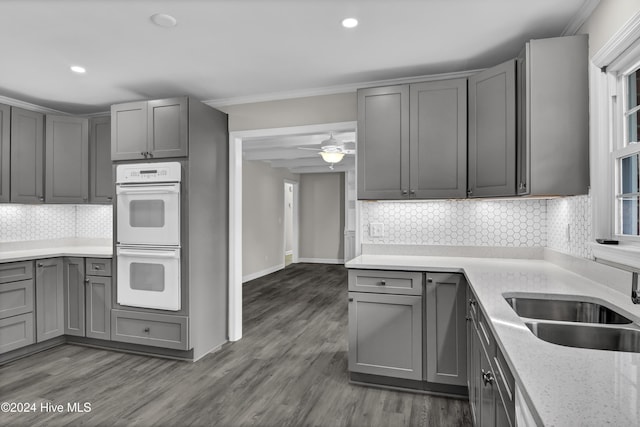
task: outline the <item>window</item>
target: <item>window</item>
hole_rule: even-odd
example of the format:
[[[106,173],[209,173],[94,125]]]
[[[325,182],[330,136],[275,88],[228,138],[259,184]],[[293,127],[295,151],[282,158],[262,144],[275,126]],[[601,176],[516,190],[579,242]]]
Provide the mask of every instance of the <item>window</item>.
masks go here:
[[[617,119],[614,124],[615,131],[613,156],[614,160],[615,182],[615,232],[620,238],[639,239],[640,233],[640,145],[638,141],[640,106],[640,64],[635,64],[629,71],[616,73],[618,90],[616,98],[623,99],[619,103],[614,100],[614,104],[619,104],[619,110],[613,112]]]

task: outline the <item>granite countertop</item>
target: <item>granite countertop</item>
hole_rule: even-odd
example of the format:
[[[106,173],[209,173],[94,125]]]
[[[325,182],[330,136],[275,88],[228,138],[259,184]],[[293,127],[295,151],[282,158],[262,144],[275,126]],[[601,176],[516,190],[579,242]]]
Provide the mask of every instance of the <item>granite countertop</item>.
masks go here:
[[[536,412],[537,417],[545,426],[563,426],[640,425],[640,354],[636,353],[583,349],[551,344],[534,336],[505,300],[503,296],[515,293],[547,296],[560,295],[577,295],[586,300],[603,300],[617,311],[635,321],[640,323],[640,307],[632,304],[629,297],[608,287],[543,260],[387,255],[362,255],[346,263],[348,268],[420,271],[463,272],[474,290],[481,306],[490,320],[489,324],[503,353],[530,408]]]
[[[0,243],[0,262],[9,262],[42,258],[47,258],[65,256],[108,258],[112,257],[113,248],[111,239],[71,238],[61,239],[13,242],[6,242]]]

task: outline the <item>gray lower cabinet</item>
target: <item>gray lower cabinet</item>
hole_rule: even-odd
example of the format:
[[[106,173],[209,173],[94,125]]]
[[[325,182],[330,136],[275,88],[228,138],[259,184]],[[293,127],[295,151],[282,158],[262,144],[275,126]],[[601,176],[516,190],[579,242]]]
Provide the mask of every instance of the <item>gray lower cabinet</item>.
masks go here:
[[[111,119],[108,115],[107,117],[98,117],[89,119],[89,203],[111,203],[113,199],[114,184],[111,157]]]
[[[356,292],[363,292],[393,294],[414,295],[422,295],[423,273],[419,272],[390,271],[372,270],[349,270],[348,275],[349,291]]]
[[[111,106],[111,157],[113,161],[158,158],[184,157],[188,155],[188,98],[183,97],[158,100],[135,102]]]
[[[46,161],[45,194],[46,203],[88,203],[89,189],[89,160],[88,119],[78,117],[46,115],[45,157]]]
[[[100,339],[111,340],[111,310],[112,306],[111,271],[111,260],[96,258],[70,258],[64,258],[64,268],[65,322],[64,331],[66,335],[83,336]]]
[[[15,107],[11,107],[11,198],[12,203],[39,203],[44,202],[44,181],[43,177],[44,141],[44,115]]]
[[[146,312],[142,312],[114,309],[111,312],[111,340],[116,341],[181,350],[189,350],[188,329],[188,317],[183,316],[159,314]]]
[[[51,259],[36,260],[36,287],[35,291],[36,299],[36,339],[38,343],[64,334],[64,297],[63,274],[63,258],[55,258]]]
[[[34,319],[33,312],[29,313],[23,314],[6,318],[0,318],[0,354],[8,352],[35,343],[34,332]]]
[[[29,261],[0,264],[0,354],[26,346],[35,342],[34,316],[34,295],[33,262]]]
[[[85,263],[84,258],[64,258],[63,262],[64,270],[63,276],[64,284],[64,308],[65,318],[64,331],[65,335],[85,336]]]
[[[469,116],[468,129],[468,197],[481,197],[508,196],[516,194],[516,71],[515,60],[511,60],[471,76],[468,81],[468,112]]]
[[[10,112],[11,110],[9,106],[0,104],[0,202],[10,202],[10,175],[11,171],[10,167],[11,163],[10,152]]]
[[[416,380],[422,380],[422,296],[349,292],[349,371],[354,372]]]
[[[87,276],[86,281],[85,304],[85,336],[91,338],[111,340],[111,318],[112,296],[112,286],[111,277],[97,276]]]
[[[479,306],[471,290],[466,292],[469,297],[468,315],[470,320],[468,324],[468,377],[469,397],[474,424],[483,427],[512,427],[516,425],[515,414],[515,381],[501,351],[488,327],[488,321]]]
[[[426,377],[427,381],[436,383],[463,386],[467,386],[467,357],[466,292],[467,284],[462,274],[442,273],[427,273],[426,277],[425,310],[425,323],[426,327],[425,336]]]

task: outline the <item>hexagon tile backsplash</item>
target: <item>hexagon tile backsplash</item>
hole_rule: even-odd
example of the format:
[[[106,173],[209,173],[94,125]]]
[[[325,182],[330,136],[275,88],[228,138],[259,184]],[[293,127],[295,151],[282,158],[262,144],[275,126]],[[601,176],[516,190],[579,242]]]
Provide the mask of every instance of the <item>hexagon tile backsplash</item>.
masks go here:
[[[576,256],[590,258],[591,254],[588,245],[590,238],[590,196],[577,196],[560,199],[543,200],[533,199],[509,200],[458,200],[411,202],[361,202],[360,217],[362,229],[362,243],[372,244],[479,246],[534,247],[547,247]],[[384,231],[382,237],[370,237],[369,223],[383,223]],[[571,230],[570,240],[563,231],[570,222]]]
[[[22,241],[29,240],[44,240],[74,237],[111,238],[112,234],[112,206],[90,205],[36,205],[2,204],[0,208],[0,242]]]

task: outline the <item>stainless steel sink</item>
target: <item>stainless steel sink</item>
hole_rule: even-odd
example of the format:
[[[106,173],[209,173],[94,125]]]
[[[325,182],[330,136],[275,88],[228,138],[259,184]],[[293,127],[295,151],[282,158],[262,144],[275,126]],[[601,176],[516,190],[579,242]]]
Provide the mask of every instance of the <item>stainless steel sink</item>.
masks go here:
[[[604,324],[629,324],[633,321],[606,307],[596,303],[583,301],[513,297],[507,297],[506,300],[520,317],[548,320],[572,322]]]
[[[539,338],[545,341],[556,344],[565,346],[594,349],[640,353],[640,330],[634,325],[630,327],[615,327],[600,325],[588,325],[572,323],[556,323],[546,322],[524,321],[528,328]]]

